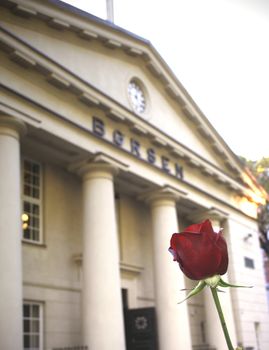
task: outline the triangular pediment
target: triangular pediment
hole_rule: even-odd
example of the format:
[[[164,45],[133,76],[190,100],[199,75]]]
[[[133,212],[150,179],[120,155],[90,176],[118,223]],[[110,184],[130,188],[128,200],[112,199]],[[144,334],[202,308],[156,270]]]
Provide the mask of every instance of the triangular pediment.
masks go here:
[[[39,75],[38,81],[40,92],[53,95],[53,90],[44,88],[46,84],[52,84],[61,90],[52,102],[51,109],[57,107],[57,98],[67,99],[66,104],[75,99],[92,108],[101,109],[111,118],[130,125],[133,131],[153,141],[157,147],[162,147],[175,157],[182,160],[192,167],[216,179],[221,183],[229,183],[231,188],[243,185],[249,186],[253,183],[244,172],[237,158],[221,138],[159,55],[149,42],[95,17],[58,2],[44,1],[40,2],[28,1],[10,1],[3,4],[5,11],[2,16],[1,46],[9,61],[4,76],[7,76],[7,70],[13,79],[16,74],[9,65],[15,62],[24,69],[17,78],[22,83],[26,79],[24,92],[25,97],[31,98],[31,75]],[[147,108],[144,114],[136,114],[132,109],[127,91],[128,83],[133,78],[138,79],[145,90]],[[6,87],[11,89],[15,86],[11,80],[6,79]],[[38,102],[42,105],[42,96]]]

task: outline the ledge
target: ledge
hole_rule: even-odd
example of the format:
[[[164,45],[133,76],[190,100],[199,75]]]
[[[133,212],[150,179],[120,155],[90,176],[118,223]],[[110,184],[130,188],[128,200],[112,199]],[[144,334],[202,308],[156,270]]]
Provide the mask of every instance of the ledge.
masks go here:
[[[43,243],[33,242],[34,241],[29,241],[22,239],[21,241],[23,245],[29,246],[33,246],[34,247],[46,249],[47,247],[47,245]]]
[[[137,275],[141,274],[141,273],[144,269],[143,267],[131,264],[126,263],[124,262],[120,262],[120,269],[122,272],[126,272],[131,273],[135,275]]]
[[[144,269],[143,267],[131,264],[126,263],[124,262],[120,262],[120,268],[121,272],[125,272],[130,273],[134,275],[138,275],[141,274]],[[80,253],[72,256],[72,260],[77,264],[80,265],[82,265],[83,260],[82,253]]]

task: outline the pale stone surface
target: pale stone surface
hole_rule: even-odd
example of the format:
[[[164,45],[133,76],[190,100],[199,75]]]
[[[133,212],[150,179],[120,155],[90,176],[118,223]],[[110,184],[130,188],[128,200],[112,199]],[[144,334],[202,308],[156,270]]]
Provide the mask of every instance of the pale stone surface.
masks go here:
[[[123,318],[120,287],[119,258],[116,219],[113,183],[113,168],[105,164],[91,164],[83,173],[83,281],[82,304],[82,338],[84,344],[93,349],[108,350],[112,348],[123,350],[125,347]]]
[[[237,330],[238,341],[246,346],[252,346],[255,348],[259,348],[266,350],[269,339],[268,332],[264,331],[269,328],[268,311],[268,306],[266,302],[266,293],[264,279],[265,278],[263,269],[262,256],[258,240],[257,229],[254,222],[250,220],[242,222],[236,214],[227,222],[227,229],[229,233],[228,240],[230,251],[230,265],[229,270],[231,283],[249,286],[253,286],[253,288],[232,288],[231,293],[235,315]],[[254,260],[254,269],[246,268],[244,260],[245,256]],[[246,239],[251,232],[251,238]]]
[[[156,302],[156,306],[159,336],[159,342],[160,350],[170,349],[175,350],[179,348],[190,350],[192,345],[191,341],[190,328],[187,303],[177,304],[179,301],[180,289],[186,288],[183,275],[179,269],[178,264],[172,262],[172,258],[168,252],[170,238],[173,233],[178,231],[177,214],[175,204],[175,199],[169,196],[158,198],[151,200],[152,220],[154,255],[155,288]]]
[[[93,344],[99,335],[100,327],[95,328],[95,314],[106,315],[111,323],[107,310],[111,309],[104,286],[96,271],[106,275],[109,269],[114,270],[104,282],[111,283],[113,312],[117,314],[115,328],[120,328],[122,313],[119,288],[127,288],[130,308],[157,307],[170,324],[161,326],[160,339],[166,339],[173,331],[175,339],[168,342],[185,342],[186,328],[191,318],[192,345],[201,345],[204,341],[202,328],[206,324],[205,304],[201,295],[189,300],[189,317],[183,304],[174,312],[185,320],[182,330],[177,334],[171,310],[184,294],[179,289],[188,284],[167,250],[171,233],[177,229],[176,215],[179,211],[181,229],[194,222],[189,215],[200,209],[205,211],[214,207],[229,214],[229,224],[224,222],[230,249],[229,281],[240,284],[254,284],[252,290],[231,290],[232,301],[238,342],[264,350],[269,349],[268,317],[263,274],[254,209],[256,205],[236,189],[244,186],[233,168],[240,169],[233,155],[208,123],[160,57],[148,44],[117,29],[113,29],[104,23],[58,8],[56,4],[48,1],[20,0],[20,9],[1,6],[0,19],[5,29],[1,34],[2,43],[0,73],[3,86],[0,92],[1,108],[28,124],[29,134],[21,140],[22,155],[42,163],[43,169],[42,227],[44,240],[41,245],[23,243],[23,296],[25,300],[41,302],[44,309],[44,350],[59,347],[83,345],[82,323],[93,322]],[[18,279],[9,279],[9,267],[17,270],[20,252],[11,255],[8,245],[12,236],[17,249],[21,235],[18,211],[20,197],[11,209],[5,204],[18,196],[19,163],[17,133],[6,127],[5,146],[0,148],[1,165],[8,166],[1,174],[0,216],[10,216],[14,209],[17,220],[10,232],[0,231],[8,242],[1,246],[1,274],[6,282],[0,285],[1,294],[7,294],[4,286],[15,289],[9,295],[19,299],[21,284]],[[82,191],[83,181],[67,170],[72,163],[90,157],[101,152],[123,164],[116,184],[121,208],[116,232],[115,218],[111,216],[105,199],[99,195],[99,180],[88,179]],[[138,198],[144,191],[163,188],[167,185],[185,193],[185,200],[179,202],[176,210],[169,204],[164,210],[154,209],[154,230],[150,216],[150,208]],[[127,91],[128,81],[135,76],[145,87],[148,106],[145,115],[136,115],[130,107]],[[87,295],[95,301],[93,308],[81,308],[82,272],[83,259],[87,260]],[[113,263],[108,264],[104,257],[108,255],[107,248],[96,237],[103,237],[99,229],[114,242],[111,247]],[[93,117],[101,118],[105,127],[104,137],[95,137],[93,130]],[[101,192],[106,188],[110,194],[109,207],[114,208],[111,180],[102,178]],[[89,193],[90,211],[82,215],[82,192]],[[113,143],[113,133],[116,129],[124,135],[124,141],[120,148]],[[184,168],[184,180],[174,177],[175,161]],[[131,153],[131,139],[140,143],[139,157]],[[154,165],[148,163],[148,148],[155,149],[156,161]],[[244,267],[244,256],[253,259],[256,267],[252,270]],[[215,325],[213,307],[207,318],[208,330]],[[115,341],[123,346],[123,330],[114,332]],[[108,233],[104,228],[103,213],[112,224],[112,231]],[[162,156],[169,158],[169,172],[162,169]],[[167,285],[177,283],[178,290],[168,293]],[[16,314],[10,311],[8,317],[21,318],[21,307]],[[118,235],[120,251],[119,257],[115,247]],[[103,208],[97,212],[95,196]],[[90,256],[93,249],[95,254],[102,253],[104,261],[96,255]],[[19,334],[16,323],[12,323],[14,332]],[[17,185],[9,192],[10,184],[15,181]],[[186,350],[191,345],[183,343],[182,350]],[[99,284],[98,291],[91,288],[95,283]],[[244,240],[249,233],[253,235],[251,239]],[[248,196],[254,194],[248,187]],[[197,115],[187,117],[186,112]]]
[[[0,347],[6,350],[22,349],[22,287],[21,248],[21,222],[20,218],[21,214],[20,187],[20,150],[19,133],[25,128],[21,121],[0,114],[0,172],[2,181],[0,181],[0,271],[1,281],[0,304],[0,315],[1,319],[0,326]]]

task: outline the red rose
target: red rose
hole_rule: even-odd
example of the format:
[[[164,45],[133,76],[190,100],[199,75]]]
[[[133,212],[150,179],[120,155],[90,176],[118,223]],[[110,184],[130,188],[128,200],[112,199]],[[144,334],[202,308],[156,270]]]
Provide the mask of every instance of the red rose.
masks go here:
[[[207,220],[199,224],[195,224],[188,227],[181,233],[174,233],[171,238],[169,251],[173,254],[174,260],[178,262],[182,271],[187,277],[193,280],[202,280],[215,275],[222,275],[226,273],[228,266],[228,254],[226,242],[221,232],[215,233],[209,220]]]

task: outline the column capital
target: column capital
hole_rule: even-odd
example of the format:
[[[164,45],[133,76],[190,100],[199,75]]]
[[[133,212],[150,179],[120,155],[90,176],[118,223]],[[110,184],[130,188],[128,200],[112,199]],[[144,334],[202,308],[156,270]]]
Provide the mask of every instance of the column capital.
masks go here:
[[[211,208],[194,211],[194,212],[188,215],[188,219],[195,221],[202,221],[208,219],[209,219],[221,222],[229,216],[229,214],[215,207],[211,207]]]
[[[1,114],[1,111],[0,114],[0,135],[7,135],[13,137],[17,139],[25,134],[26,134],[27,129],[25,123],[21,120],[15,117],[7,115],[8,114]]]
[[[112,179],[112,177],[118,174],[119,170],[125,170],[129,167],[127,165],[109,156],[102,153],[98,153],[92,157],[83,160],[79,162],[73,164],[68,167],[69,171],[74,172],[81,176],[85,179],[93,178],[97,177],[108,178]]]
[[[219,230],[221,228],[221,224],[224,220],[228,218],[229,214],[215,207],[212,207],[208,209],[204,209],[196,211],[188,215],[188,219],[195,222],[200,222],[205,220],[208,219],[212,222],[213,227],[215,230]]]
[[[139,197],[140,200],[144,200],[147,203],[154,207],[154,206],[167,205],[175,205],[175,204],[180,198],[188,196],[187,195],[187,193],[174,188],[168,185],[165,185],[165,186],[159,189],[145,193]]]

